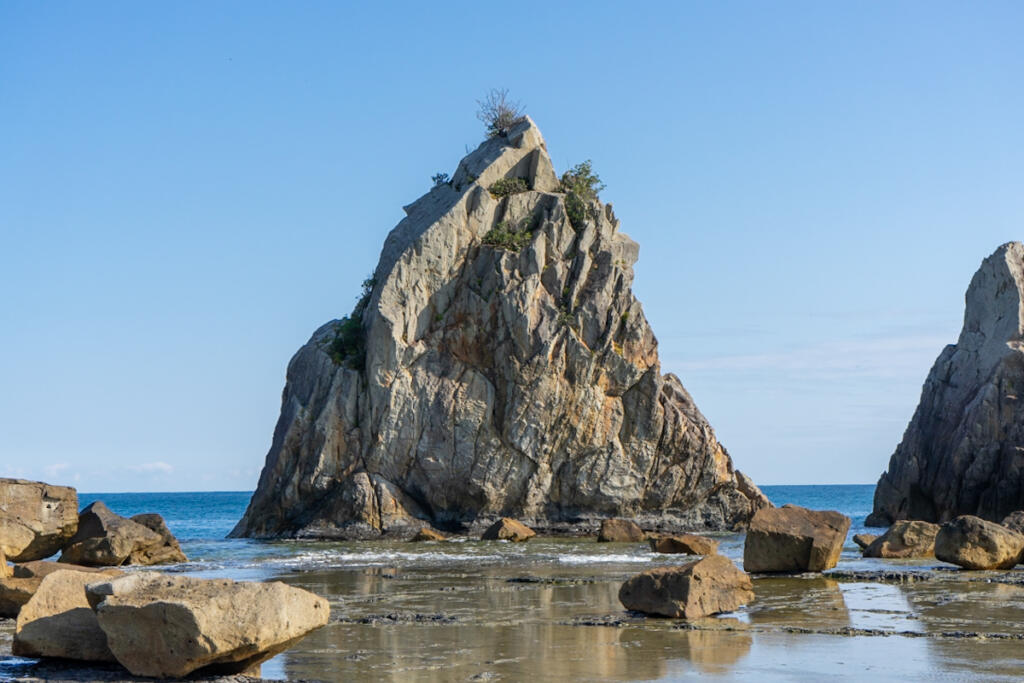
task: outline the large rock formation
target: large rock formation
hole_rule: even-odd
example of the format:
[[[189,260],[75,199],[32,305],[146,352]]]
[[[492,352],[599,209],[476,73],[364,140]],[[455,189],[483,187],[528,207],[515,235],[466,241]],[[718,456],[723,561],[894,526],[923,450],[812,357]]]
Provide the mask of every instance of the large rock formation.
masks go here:
[[[1001,246],[983,262],[967,289],[963,329],[956,344],[947,346],[936,360],[924,384],[919,405],[875,492],[873,513],[867,519],[869,525],[886,526],[899,519],[913,519],[941,523],[966,513],[996,522],[1024,506],[1024,333],[1024,246],[1016,241]]]
[[[769,504],[760,491],[734,469],[731,459],[677,377],[660,373],[656,340],[630,287],[639,246],[622,232],[610,206],[593,199],[575,205],[575,227],[567,214],[567,198],[554,171],[539,129],[528,118],[504,135],[491,138],[462,160],[450,183],[440,183],[406,209],[407,215],[388,236],[365,296],[349,319],[324,324],[290,361],[279,420],[256,493],[233,536],[355,538],[416,531],[425,519],[444,528],[482,528],[499,516],[513,516],[540,527],[588,523],[612,516],[669,520],[678,528],[732,528],[744,525],[756,509]],[[503,179],[505,192],[527,186],[529,190],[497,197],[490,192]]]
[[[146,565],[187,561],[178,543],[158,514],[137,515],[129,519],[120,516],[113,512],[101,501],[96,501],[83,509],[79,516],[78,529],[63,550],[59,561],[90,566],[119,566],[123,564]]]
[[[23,562],[42,559],[54,554],[68,541],[76,531],[78,522],[77,505],[77,493],[73,488],[17,479],[0,479],[0,548],[11,562]]]

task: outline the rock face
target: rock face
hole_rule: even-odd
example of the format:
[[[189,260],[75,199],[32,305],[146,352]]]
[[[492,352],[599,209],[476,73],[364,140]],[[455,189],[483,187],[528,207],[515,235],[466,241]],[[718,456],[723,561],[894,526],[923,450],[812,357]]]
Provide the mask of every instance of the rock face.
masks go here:
[[[885,526],[903,518],[942,523],[964,513],[995,521],[1024,506],[1024,469],[1019,465],[1024,444],[1024,358],[1024,245],[1015,241],[1001,246],[983,262],[967,289],[964,322],[957,344],[946,347],[936,360],[924,384],[919,405],[901,441],[876,487],[873,512],[868,519],[868,525]]]
[[[523,542],[537,535],[533,530],[516,520],[508,518],[502,518],[490,526],[483,534],[481,540],[508,540],[514,542]]]
[[[751,522],[744,545],[744,569],[749,572],[791,572],[822,571],[834,567],[837,563],[851,523],[849,518],[835,511],[817,511],[786,504],[783,508],[760,509]]]
[[[56,553],[75,532],[78,524],[78,511],[77,494],[74,488],[48,485],[44,483],[17,479],[0,479],[0,549],[12,563],[43,559]]]
[[[864,551],[864,557],[897,559],[902,558],[921,558],[934,557],[935,549],[935,538],[940,529],[938,525],[926,522],[901,520],[895,523],[881,536],[875,539]]]
[[[718,542],[712,539],[692,534],[682,534],[684,535],[670,536],[651,539],[650,545],[653,552],[664,553],[702,555],[712,555],[717,553]]]
[[[182,562],[186,559],[179,546],[159,515],[151,514],[141,515],[128,519],[115,514],[101,501],[97,501],[84,508],[79,517],[77,531],[63,551],[59,562],[96,566],[119,566],[123,564],[146,565],[171,562]]]
[[[620,589],[619,600],[627,609],[654,615],[676,618],[694,619],[717,613],[732,611],[755,599],[750,578],[746,573],[740,570],[728,559],[720,555],[714,555],[677,567],[665,567],[646,571],[627,580]]]
[[[644,540],[645,536],[644,532],[636,523],[629,520],[621,519],[607,519],[602,521],[597,539],[598,542],[639,542]]]
[[[425,520],[440,528],[480,528],[503,515],[550,528],[613,516],[673,522],[678,528],[741,528],[768,499],[733,467],[731,459],[677,377],[661,374],[656,339],[630,286],[639,246],[622,232],[610,206],[589,199],[574,227],[539,129],[528,118],[504,135],[490,139],[461,161],[451,182],[439,184],[406,209],[407,216],[389,234],[365,296],[346,324],[335,320],[321,327],[290,361],[280,416],[258,487],[233,536],[359,538],[418,529]],[[530,190],[498,198],[489,192],[496,180],[522,178]]]
[[[90,584],[87,596],[111,651],[120,663],[136,676],[181,678],[198,669],[214,667],[218,674],[245,672],[285,649],[311,631],[327,623],[330,614],[327,601],[311,593],[279,582],[247,583],[228,580],[208,580],[151,573],[137,573],[107,582]]]
[[[974,516],[964,515],[942,525],[935,539],[935,556],[940,560],[954,564],[966,569],[978,570],[993,569],[1009,569],[1019,563],[1024,547],[1024,535]]]
[[[1024,511],[1016,511],[1008,515],[1001,521],[1001,525],[1019,533],[1024,533]]]

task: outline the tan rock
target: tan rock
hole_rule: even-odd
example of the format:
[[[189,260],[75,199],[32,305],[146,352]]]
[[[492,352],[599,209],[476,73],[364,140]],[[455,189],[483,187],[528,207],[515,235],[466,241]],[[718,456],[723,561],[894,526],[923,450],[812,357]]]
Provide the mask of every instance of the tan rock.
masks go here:
[[[447,540],[445,536],[439,532],[429,527],[422,527],[411,540],[416,542],[427,541],[440,541]]]
[[[307,591],[278,582],[264,583],[235,582],[227,579],[208,580],[146,572],[130,575],[109,582],[90,585],[88,596],[111,651],[120,663],[134,675],[156,677],[182,677],[205,667],[216,667],[217,673],[228,674],[246,671],[289,647],[311,631],[327,623],[330,609],[326,600]]]
[[[164,544],[160,546],[141,546],[134,551],[133,555],[129,557],[129,564],[148,565],[186,562],[187,558],[181,549],[180,544],[171,532],[161,515],[154,513],[145,513],[132,516],[130,520],[147,528],[160,535]]]
[[[78,530],[63,549],[59,562],[96,566],[118,566],[126,564],[150,565],[160,563],[185,561],[185,556],[159,515],[137,515],[147,523],[141,523],[116,515],[101,501],[97,501],[84,508],[79,517]]]
[[[601,524],[597,539],[598,542],[639,542],[644,540],[645,535],[642,529],[633,521],[624,519],[604,519]]]
[[[835,511],[817,511],[790,505],[779,508],[760,509],[754,516],[747,533],[744,548],[744,569],[749,572],[791,572],[822,571],[834,567],[837,563],[851,523],[849,518]]]
[[[17,617],[20,610],[31,598],[38,588],[42,578],[23,578],[9,577],[0,579],[0,617],[9,618]]]
[[[54,572],[42,579],[37,591],[22,608],[18,616],[12,650],[14,655],[26,657],[51,657],[77,660],[113,662],[114,658],[106,643],[106,639],[86,598],[85,584],[106,578],[123,575],[119,570],[108,570],[99,574],[69,570]]]
[[[536,535],[534,531],[525,525],[518,521],[510,518],[501,518],[485,531],[481,537],[482,540],[507,540],[515,542],[523,542]]]
[[[1,547],[0,550],[0,579],[9,577],[13,575],[13,570],[11,566],[7,563],[6,557]]]
[[[92,567],[67,563],[43,560],[16,564],[13,568],[13,576],[19,578],[37,578],[41,579],[57,571],[76,571],[97,574],[105,574],[109,569],[102,567]]]
[[[74,488],[49,485],[41,482],[0,478],[0,548],[11,562],[21,562],[46,558],[57,552],[76,531],[78,521],[77,494]]]
[[[1024,511],[1014,511],[1008,515],[1002,520],[1001,525],[1019,533],[1024,533]]]
[[[1024,546],[1024,535],[1000,525],[969,515],[964,515],[942,525],[935,538],[935,556],[940,560],[954,564],[966,569],[978,570],[993,569],[1009,569],[1019,563]]]
[[[927,522],[902,520],[896,522],[881,536],[875,539],[864,551],[864,557],[897,559],[902,558],[926,558],[935,556],[935,538],[940,529],[938,525]]]
[[[633,577],[625,582],[620,589],[619,600],[627,609],[654,615],[676,618],[694,619],[717,613],[732,611],[755,599],[750,577],[738,568],[727,558],[717,554],[677,567],[666,567],[649,570]]]
[[[865,549],[878,538],[878,535],[872,534],[855,534],[852,539],[856,545],[858,545],[862,550]]]
[[[651,539],[650,545],[653,552],[699,555],[712,555],[717,553],[718,542],[707,537],[691,534],[682,534]]]

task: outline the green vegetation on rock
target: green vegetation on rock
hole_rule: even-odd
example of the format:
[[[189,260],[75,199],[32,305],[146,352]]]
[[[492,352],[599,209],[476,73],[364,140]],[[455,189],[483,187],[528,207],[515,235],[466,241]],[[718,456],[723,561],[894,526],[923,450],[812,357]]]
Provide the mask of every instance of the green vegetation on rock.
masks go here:
[[[592,210],[591,204],[598,199],[598,193],[606,187],[593,171],[591,161],[587,160],[577,165],[564,173],[561,179],[561,191],[566,193],[565,204],[570,223],[577,229],[581,228]]]
[[[350,315],[343,318],[335,325],[333,336],[324,343],[322,347],[336,365],[345,365],[353,369],[362,370],[365,364],[365,332],[363,328],[363,316],[369,301],[376,280],[372,276],[364,280],[360,297]]]
[[[529,186],[526,179],[517,177],[515,178],[503,178],[494,182],[489,189],[490,194],[496,198],[506,197],[510,195],[525,192],[529,190]]]
[[[532,241],[533,233],[529,230],[512,230],[513,226],[510,221],[505,220],[498,223],[489,231],[485,235],[482,241],[484,245],[508,251],[519,252]]]

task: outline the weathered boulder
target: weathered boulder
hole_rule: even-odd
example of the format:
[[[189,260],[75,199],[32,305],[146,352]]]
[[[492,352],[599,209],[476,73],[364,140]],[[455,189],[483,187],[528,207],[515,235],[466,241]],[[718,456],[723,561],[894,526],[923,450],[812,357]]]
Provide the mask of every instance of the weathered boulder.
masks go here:
[[[872,526],[886,526],[899,519],[913,519],[941,523],[960,515],[974,515],[996,522],[1024,505],[1024,469],[1020,465],[1020,447],[1024,442],[1024,273],[1024,244],[1012,242],[1002,245],[982,263],[966,292],[964,322],[957,344],[947,346],[938,357],[925,380],[917,409],[875,490],[873,511],[866,522]]]
[[[604,519],[601,524],[597,538],[597,542],[639,542],[644,540],[645,535],[642,529],[633,521],[624,519]]]
[[[997,524],[969,515],[964,515],[942,525],[935,539],[935,556],[940,560],[954,564],[966,569],[978,570],[995,569],[1009,569],[1019,563],[1024,546],[1024,535]]]
[[[522,542],[537,535],[534,531],[525,525],[518,521],[510,518],[502,518],[497,521],[488,528],[481,536],[481,540],[508,540],[514,542]]]
[[[87,600],[85,586],[91,582],[123,575],[119,570],[108,570],[99,574],[69,570],[53,572],[42,579],[35,593],[19,612],[12,649],[13,654],[25,657],[47,657],[91,661],[115,661],[107,645],[106,638]]]
[[[205,579],[141,572],[102,583],[92,583],[88,589],[88,598],[111,651],[119,662],[134,675],[156,677],[183,677],[199,669],[213,667],[221,674],[237,673],[249,670],[292,645],[311,631],[327,623],[330,609],[326,600],[307,591],[278,582],[264,583],[235,582],[227,579]]]
[[[711,555],[717,553],[718,542],[707,537],[691,534],[681,534],[683,535],[667,536],[651,539],[650,544],[652,552],[700,555]]]
[[[856,545],[857,545],[863,550],[870,546],[878,537],[878,535],[870,534],[855,534],[852,539]]]
[[[1001,525],[1019,533],[1024,533],[1024,511],[1014,511],[1002,519]]]
[[[619,592],[619,600],[627,609],[653,615],[675,618],[694,619],[717,613],[732,611],[755,599],[750,577],[738,568],[727,558],[717,554],[677,567],[664,567],[650,570],[632,577],[623,584]]]
[[[491,138],[462,160],[450,183],[440,183],[406,209],[407,215],[387,237],[376,269],[352,315],[321,326],[289,362],[280,416],[257,490],[232,536],[362,538],[415,531],[424,524],[470,526],[477,519],[508,515],[550,529],[613,516],[627,516],[666,530],[742,528],[757,508],[771,505],[754,484],[740,473],[678,378],[661,373],[656,338],[631,287],[639,247],[621,231],[611,206],[589,198],[571,220],[541,133],[528,117],[504,135]],[[523,178],[529,190],[500,198],[488,192],[495,180]]]
[[[16,618],[21,609],[32,597],[41,583],[42,578],[27,578],[7,577],[0,580],[0,617],[7,618]]]
[[[863,552],[864,557],[897,559],[902,558],[926,558],[935,556],[935,539],[940,527],[929,522],[901,520],[896,522],[882,535],[876,538]]]
[[[101,501],[97,501],[84,508],[79,517],[78,530],[63,549],[59,562],[96,566],[118,566],[126,564],[145,565],[160,563],[185,561],[185,556],[159,515],[139,515],[147,524],[122,517],[114,513]]]
[[[791,505],[786,505],[780,508],[770,508],[759,510],[752,520],[746,536],[744,548],[744,569],[749,572],[791,572],[822,571],[834,567],[837,563],[851,523],[849,518],[836,511],[817,511]]]
[[[78,524],[77,507],[77,494],[74,488],[50,485],[40,482],[0,478],[0,548],[10,561],[19,562],[43,559],[56,553],[75,532]]]
[[[439,532],[429,527],[422,527],[411,540],[416,542],[429,541],[440,541],[447,540],[445,536]]]

